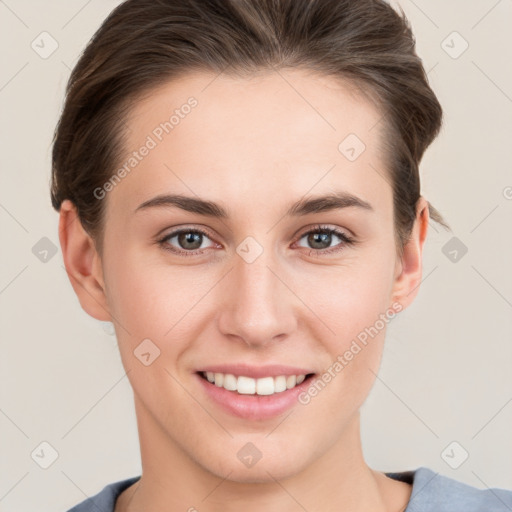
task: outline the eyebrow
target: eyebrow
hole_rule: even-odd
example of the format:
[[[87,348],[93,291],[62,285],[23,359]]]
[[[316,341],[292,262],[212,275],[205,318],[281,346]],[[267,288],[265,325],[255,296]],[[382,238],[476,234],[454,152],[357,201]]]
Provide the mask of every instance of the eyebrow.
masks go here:
[[[370,203],[350,193],[344,191],[340,191],[324,195],[311,197],[307,199],[302,199],[292,205],[284,215],[294,217],[346,208],[354,207],[373,212],[374,210]],[[216,203],[208,200],[182,195],[169,194],[159,195],[140,204],[135,211],[145,210],[156,207],[176,207],[189,212],[214,218],[225,219],[229,219],[229,214],[223,207]]]

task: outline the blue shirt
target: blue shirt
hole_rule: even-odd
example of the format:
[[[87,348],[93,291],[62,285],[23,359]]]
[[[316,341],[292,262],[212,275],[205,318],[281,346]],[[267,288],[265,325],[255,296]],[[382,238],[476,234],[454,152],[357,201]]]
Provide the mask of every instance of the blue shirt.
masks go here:
[[[416,470],[392,473],[384,473],[390,478],[412,484],[412,493],[405,512],[512,512],[512,491],[497,488],[479,489],[439,474],[426,467],[421,467]],[[67,512],[114,512],[116,499],[123,491],[140,479],[139,476],[106,485],[101,492],[89,498],[72,508]]]

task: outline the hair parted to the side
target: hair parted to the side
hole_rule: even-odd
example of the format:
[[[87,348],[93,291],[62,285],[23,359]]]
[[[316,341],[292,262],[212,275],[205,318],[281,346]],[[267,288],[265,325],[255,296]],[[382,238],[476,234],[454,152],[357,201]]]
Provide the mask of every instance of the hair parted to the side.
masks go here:
[[[416,55],[414,34],[402,8],[400,14],[383,0],[127,0],[114,9],[91,39],[72,72],[67,86],[65,104],[54,135],[52,159],[51,199],[53,207],[59,211],[63,199],[70,199],[76,206],[81,223],[90,234],[101,252],[105,201],[96,198],[93,191],[107,182],[116,170],[124,148],[125,120],[131,105],[140,95],[172,79],[193,71],[202,71],[247,77],[265,70],[296,68],[314,71],[352,84],[367,98],[374,102],[382,114],[381,127],[386,177],[393,190],[396,249],[400,254],[411,234],[420,192],[419,164],[426,149],[437,136],[442,126],[442,109],[430,86],[421,59]],[[429,203],[430,217],[445,228],[450,229],[440,213]]]

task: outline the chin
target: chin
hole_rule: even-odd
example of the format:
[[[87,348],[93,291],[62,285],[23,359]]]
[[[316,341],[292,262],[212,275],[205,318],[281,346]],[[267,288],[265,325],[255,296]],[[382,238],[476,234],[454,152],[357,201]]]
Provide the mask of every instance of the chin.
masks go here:
[[[292,472],[291,467],[293,466],[289,462],[283,465],[282,463],[273,463],[265,465],[261,461],[251,468],[244,468],[237,465],[233,466],[233,464],[226,466],[226,470],[219,473],[214,471],[215,476],[234,482],[245,484],[252,484],[275,483],[276,480],[281,481],[293,476],[297,473],[296,468]]]
[[[284,480],[293,476],[307,466],[309,458],[304,457],[300,461],[298,448],[289,447],[288,451],[280,442],[274,446],[269,446],[263,441],[253,443],[244,441],[240,442],[235,441],[236,449],[231,449],[224,446],[224,450],[216,455],[218,463],[212,463],[212,458],[203,461],[196,459],[206,470],[220,478],[239,483],[253,484],[258,483],[275,483],[275,480]],[[256,443],[261,447],[261,451],[256,448]],[[267,456],[265,456],[265,446],[267,446]]]

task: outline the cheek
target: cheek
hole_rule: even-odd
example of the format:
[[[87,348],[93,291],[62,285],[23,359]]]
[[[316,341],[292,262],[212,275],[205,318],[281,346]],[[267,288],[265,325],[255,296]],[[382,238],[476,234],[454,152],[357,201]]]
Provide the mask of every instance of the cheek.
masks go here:
[[[320,321],[324,331],[337,347],[338,350],[345,350],[346,343],[374,324],[381,314],[385,314],[391,305],[390,301],[392,285],[392,268],[391,258],[388,259],[382,256],[371,261],[368,257],[363,260],[357,256],[346,259],[342,266],[320,269],[313,269],[302,276],[294,290],[303,300]]]
[[[184,270],[174,267],[154,263],[124,251],[124,256],[117,264],[108,266],[108,286],[109,304],[116,318],[130,326],[130,330],[146,336],[152,335],[159,338],[165,335],[173,326],[200,298],[202,286],[199,282],[189,279],[193,270]]]
[[[380,364],[387,326],[401,309],[400,305],[393,306],[390,301],[392,284],[392,255],[390,251],[388,259],[382,255],[372,261],[347,261],[347,265],[342,268],[332,269],[323,277],[317,273],[314,280],[312,275],[304,281],[314,284],[310,286],[303,285],[297,292],[307,298],[307,304],[320,320],[310,325],[316,325],[314,337],[322,341],[330,356],[330,364],[324,370],[322,381],[317,387],[319,391],[325,386],[331,388],[337,397],[336,402],[346,410],[351,410],[351,406],[364,400],[373,383]]]
[[[174,376],[181,382],[181,376],[176,371],[182,355],[191,345],[192,334],[199,326],[195,306],[203,293],[198,284],[191,283],[185,272],[162,265],[152,265],[125,252],[118,264],[108,266],[108,289],[109,305],[115,319],[117,339],[122,362],[136,394],[155,411],[167,411],[170,402],[175,401],[182,391]]]
[[[183,361],[182,357],[185,352],[194,348],[194,340],[207,325],[215,306],[214,293],[215,283],[220,279],[216,272],[204,270],[199,271],[199,266],[181,267],[149,262],[134,252],[131,256],[129,251],[123,251],[124,256],[118,260],[118,264],[108,266],[106,274],[107,292],[110,308],[115,320],[119,348],[124,365],[128,368],[139,367],[139,363],[135,358],[139,352],[147,353],[146,347],[150,352],[158,354],[157,366],[163,365],[171,371],[175,372]],[[210,295],[206,293],[210,290],[214,292]],[[187,368],[178,369],[186,372]]]

